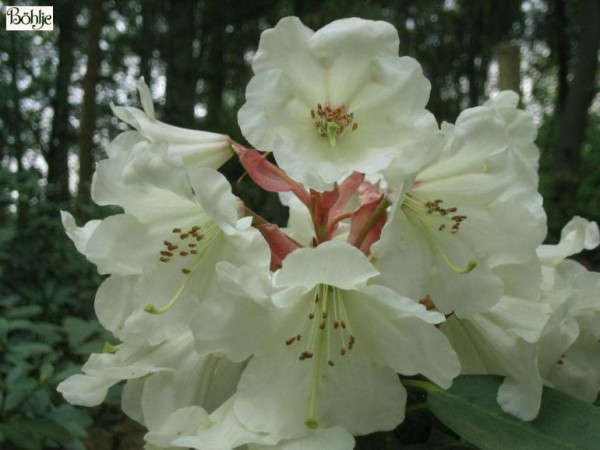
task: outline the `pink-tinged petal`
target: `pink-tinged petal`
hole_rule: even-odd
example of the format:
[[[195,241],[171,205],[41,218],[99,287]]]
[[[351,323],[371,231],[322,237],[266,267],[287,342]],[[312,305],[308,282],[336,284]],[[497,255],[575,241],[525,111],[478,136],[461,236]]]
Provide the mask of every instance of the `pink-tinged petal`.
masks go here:
[[[303,203],[308,204],[309,200],[309,195],[302,185],[293,180],[281,169],[266,159],[267,155],[262,154],[255,150],[236,145],[235,150],[241,163],[252,179],[262,188],[270,192],[286,192],[290,191],[294,192]]]
[[[370,253],[370,248],[373,243],[379,240],[383,228],[386,222],[387,216],[385,210],[381,211],[383,198],[381,195],[378,199],[370,203],[363,205],[356,210],[352,216],[348,241],[351,244],[357,246],[367,257]]]
[[[273,224],[267,223],[257,226],[257,228],[269,245],[271,252],[271,267],[281,267],[282,263],[286,256],[295,250],[302,247],[299,243],[294,240],[281,231],[279,227]]]
[[[329,216],[333,218],[341,214],[363,181],[365,176],[363,173],[355,172],[347,177],[339,186],[339,194],[336,202],[331,208]]]

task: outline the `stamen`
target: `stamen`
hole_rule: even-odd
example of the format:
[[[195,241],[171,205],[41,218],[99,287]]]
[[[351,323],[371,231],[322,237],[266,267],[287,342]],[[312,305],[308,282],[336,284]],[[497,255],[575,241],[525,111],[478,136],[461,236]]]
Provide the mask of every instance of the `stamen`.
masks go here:
[[[316,111],[313,109],[310,114],[319,133],[323,137],[327,137],[331,146],[336,147],[337,139],[342,137],[348,127],[351,131],[355,131],[358,127],[358,123],[353,123],[354,119],[353,113],[348,113],[347,108],[344,104],[336,109],[327,104],[324,106],[319,103]]]
[[[210,246],[209,244],[217,234],[219,230],[217,225],[213,222],[208,220],[202,226],[211,237],[203,245],[200,252],[195,249],[187,251],[183,250],[179,252],[177,256],[186,257],[191,254],[196,255],[195,262],[191,268],[187,267],[183,267],[181,271],[186,277],[172,298],[162,307],[157,307],[152,304],[148,304],[144,307],[144,311],[153,314],[161,314],[167,311],[175,305],[191,279],[190,275],[197,269],[202,262],[204,254]],[[160,251],[159,261],[166,263],[171,262],[176,255],[172,252],[179,247],[168,240],[164,240],[163,243],[167,249]],[[201,229],[201,225],[195,225],[186,232],[182,232],[182,228],[178,227],[173,228],[172,233],[177,234],[183,240],[187,239],[191,234],[196,232]],[[196,247],[197,243],[192,245]]]
[[[447,266],[453,271],[459,274],[466,274],[472,271],[477,265],[477,260],[469,260],[465,268],[460,268],[453,263],[442,249],[428,225],[433,219],[435,228],[441,232],[447,229],[447,224],[453,223],[448,232],[455,234],[459,232],[461,224],[468,216],[454,214],[459,210],[455,207],[443,207],[443,199],[428,200],[412,190],[406,195],[402,206],[412,213],[417,220],[421,225],[427,238],[436,252]],[[438,220],[438,224],[434,223]]]
[[[446,266],[455,272],[459,274],[466,274],[472,271],[478,264],[476,260],[469,260],[467,266],[461,269],[455,265],[450,261],[448,257],[443,251],[439,245],[437,241],[427,226],[420,218],[419,221],[422,225],[426,236],[434,248],[436,252],[442,259]]]

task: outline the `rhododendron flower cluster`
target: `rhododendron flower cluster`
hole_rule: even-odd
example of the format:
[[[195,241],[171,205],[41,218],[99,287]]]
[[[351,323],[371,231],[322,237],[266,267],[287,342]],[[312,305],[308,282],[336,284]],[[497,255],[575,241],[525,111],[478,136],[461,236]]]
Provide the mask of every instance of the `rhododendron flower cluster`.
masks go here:
[[[598,226],[578,217],[568,224],[558,245],[542,245],[547,226],[537,185],[538,153],[532,116],[517,109],[518,95],[503,91],[483,106],[464,110],[454,124],[439,124],[425,108],[431,88],[416,60],[398,56],[398,34],[390,24],[353,18],[336,21],[313,33],[296,18],[286,18],[264,33],[252,65],[254,73],[237,119],[251,148],[220,134],[176,128],[156,120],[150,92],[142,79],[138,84],[143,109],[112,106],[115,115],[136,129],[122,133],[107,148],[108,158],[98,163],[91,192],[98,205],[119,205],[124,212],[77,227],[72,216],[63,212],[63,225],[79,250],[107,276],[94,300],[98,319],[116,338],[101,354],[93,354],[80,373],[61,383],[58,390],[73,404],[92,406],[102,402],[109,387],[124,380],[123,411],[147,427],[147,448],[227,449],[246,445],[250,448],[350,449],[356,436],[394,428],[404,420],[407,395],[401,379],[418,376],[447,389],[458,374],[495,374],[505,377],[496,400],[504,410],[526,421],[536,418],[545,384],[592,403],[600,390],[600,276],[565,258],[599,245]],[[216,170],[231,157],[237,157],[251,179],[264,190],[278,193],[291,212],[287,229],[270,223],[232,194],[229,182]]]

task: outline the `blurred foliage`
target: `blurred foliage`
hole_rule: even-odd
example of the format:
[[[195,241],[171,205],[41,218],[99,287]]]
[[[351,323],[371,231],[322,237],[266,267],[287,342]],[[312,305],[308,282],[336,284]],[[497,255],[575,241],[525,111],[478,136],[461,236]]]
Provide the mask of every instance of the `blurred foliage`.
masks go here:
[[[90,199],[76,200],[78,141],[87,53],[85,34],[90,19],[88,3],[53,0],[56,16],[73,7],[74,21],[66,49],[75,59],[72,73],[59,72],[58,27],[51,33],[8,33],[0,26],[0,190],[0,447],[4,449],[82,448],[82,435],[92,422],[99,426],[123,420],[115,406],[117,395],[103,408],[83,409],[70,406],[54,391],[59,381],[76,372],[91,351],[100,351],[101,342],[108,339],[94,319],[93,304],[96,289],[102,279],[76,250],[61,228],[59,210],[74,211],[80,225],[86,218],[101,218],[115,211],[94,206]],[[540,126],[538,140],[541,151],[540,191],[547,197],[556,181],[554,163],[559,118],[556,113],[558,66],[565,62],[570,67],[578,44],[577,1],[565,2],[564,27],[556,22],[555,8],[562,0],[510,0],[499,2],[488,0],[364,0],[349,2],[342,0],[195,0],[186,23],[193,31],[188,38],[192,56],[183,66],[194,86],[188,120],[196,128],[229,134],[233,139],[244,142],[237,124],[237,111],[244,102],[245,87],[252,74],[250,64],[261,33],[286,15],[297,15],[314,30],[338,18],[355,16],[392,22],[400,32],[400,54],[416,57],[433,86],[428,107],[440,121],[454,121],[462,109],[482,103],[494,89],[494,50],[500,42],[512,41],[522,48],[525,107],[533,112]],[[154,92],[158,119],[183,126],[173,101],[164,101],[169,84],[184,82],[167,76],[174,33],[169,18],[183,2],[150,0],[103,0],[104,24],[100,44],[102,56],[96,89],[97,116],[94,134],[93,160],[102,160],[107,142],[126,127],[111,116],[109,102],[139,106],[133,83],[143,74]],[[590,111],[589,122],[581,152],[581,171],[570,174],[577,179],[578,192],[548,206],[549,242],[557,242],[562,227],[575,213],[600,222],[600,111],[597,101]],[[416,409],[394,433],[382,433],[358,439],[359,448],[469,448],[432,417]],[[57,137],[59,148],[66,150],[62,164],[69,168],[72,199],[53,195],[58,186],[48,183],[51,144],[58,80],[68,81],[67,97],[63,99],[68,111],[64,132]],[[232,160],[222,169],[248,206],[275,223],[285,224],[287,213],[275,196],[255,187],[237,162]],[[582,255],[589,267],[600,268],[600,254],[596,251]],[[559,50],[563,34],[567,42],[567,61]],[[418,406],[422,399],[411,399],[411,406]],[[20,4],[37,4],[24,0]]]
[[[86,435],[86,428],[94,422],[90,413],[65,403],[56,392],[57,384],[72,374],[79,372],[81,362],[92,352],[99,352],[107,336],[96,320],[84,320],[78,317],[67,315],[60,319],[55,315],[45,315],[43,307],[38,304],[24,303],[21,297],[12,295],[0,298],[0,441],[3,449],[26,449],[59,448],[76,450],[85,448],[80,440]],[[71,299],[65,292],[53,294],[54,298],[69,303]]]

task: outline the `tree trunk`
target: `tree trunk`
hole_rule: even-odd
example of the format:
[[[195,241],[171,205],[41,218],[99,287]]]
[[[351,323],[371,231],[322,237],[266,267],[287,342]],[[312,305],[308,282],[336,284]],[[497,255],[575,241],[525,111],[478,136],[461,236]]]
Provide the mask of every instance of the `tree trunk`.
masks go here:
[[[151,65],[152,53],[154,49],[155,4],[154,0],[147,0],[142,2],[141,7],[142,22],[141,39],[139,51],[140,55],[140,75],[143,76],[146,82],[150,87],[151,83]]]
[[[568,94],[565,101],[564,113],[561,118],[559,130],[558,150],[556,162],[559,169],[575,173],[579,169],[580,151],[588,118],[588,110],[596,93],[595,80],[598,63],[598,54],[600,39],[600,3],[596,0],[581,0],[578,23],[580,32],[578,43],[577,56],[573,79],[568,89]]]
[[[17,217],[16,222],[17,224],[16,231],[22,230],[26,225],[28,213],[28,189],[25,189],[25,171],[23,165],[24,146],[22,136],[23,128],[23,121],[21,109],[21,97],[17,82],[19,75],[18,62],[20,58],[16,41],[17,37],[14,33],[9,33],[11,46],[10,58],[11,88],[11,94],[13,105],[12,111],[9,116],[10,120],[10,127],[14,138],[13,153],[17,163],[17,177],[19,194],[17,202]]]
[[[75,43],[74,34],[75,18],[76,14],[75,5],[67,0],[57,2],[55,10],[55,23],[59,29],[59,35],[57,44],[58,50],[58,66],[55,84],[55,92],[52,102],[54,114],[50,139],[46,160],[48,165],[47,189],[48,199],[56,201],[66,201],[70,200],[69,185],[68,154],[71,137],[69,129],[69,113],[68,90],[74,66],[73,48]]]
[[[100,39],[104,21],[103,0],[88,0],[90,18],[87,33],[87,67],[83,82],[84,96],[80,123],[79,146],[79,180],[77,202],[78,215],[83,216],[84,206],[91,203],[90,188],[94,166],[94,147],[93,137],[96,127],[96,116],[97,112],[96,101],[96,88],[99,70],[102,58],[102,52],[100,48]]]
[[[195,2],[191,0],[183,0],[177,1],[171,0],[167,18],[170,29],[168,46],[169,50],[167,56],[167,78],[165,112],[165,121],[181,127],[193,128],[194,122],[194,110],[196,94],[196,71],[194,70],[193,45],[195,35],[194,18],[194,8]]]
[[[496,53],[499,69],[499,90],[512,90],[520,95],[520,47],[514,43],[508,42],[501,42],[496,48]]]
[[[563,115],[568,91],[568,77],[570,61],[570,44],[568,34],[568,20],[565,8],[565,0],[553,0],[553,4],[551,21],[552,25],[550,32],[552,36],[556,40],[555,44],[558,70],[558,75],[557,79],[558,83],[557,100],[557,113],[560,118]]]
[[[559,125],[558,142],[554,161],[555,173],[555,178],[551,196],[551,201],[555,210],[563,211],[566,215],[571,215],[575,212],[574,201],[577,195],[582,145],[588,117],[588,110],[593,100],[596,90],[595,81],[598,63],[598,53],[600,41],[600,3],[596,0],[581,0],[578,21],[579,37],[573,78],[568,88],[568,93],[565,100],[564,111],[559,117]]]
[[[218,132],[222,125],[222,107],[223,93],[225,89],[225,41],[224,28],[227,21],[227,8],[214,3],[210,3],[206,11],[208,17],[212,17],[212,22],[206,24],[204,31],[205,35],[203,41],[207,44],[206,55],[206,75],[205,73],[207,114],[204,122],[204,126],[207,130]]]

